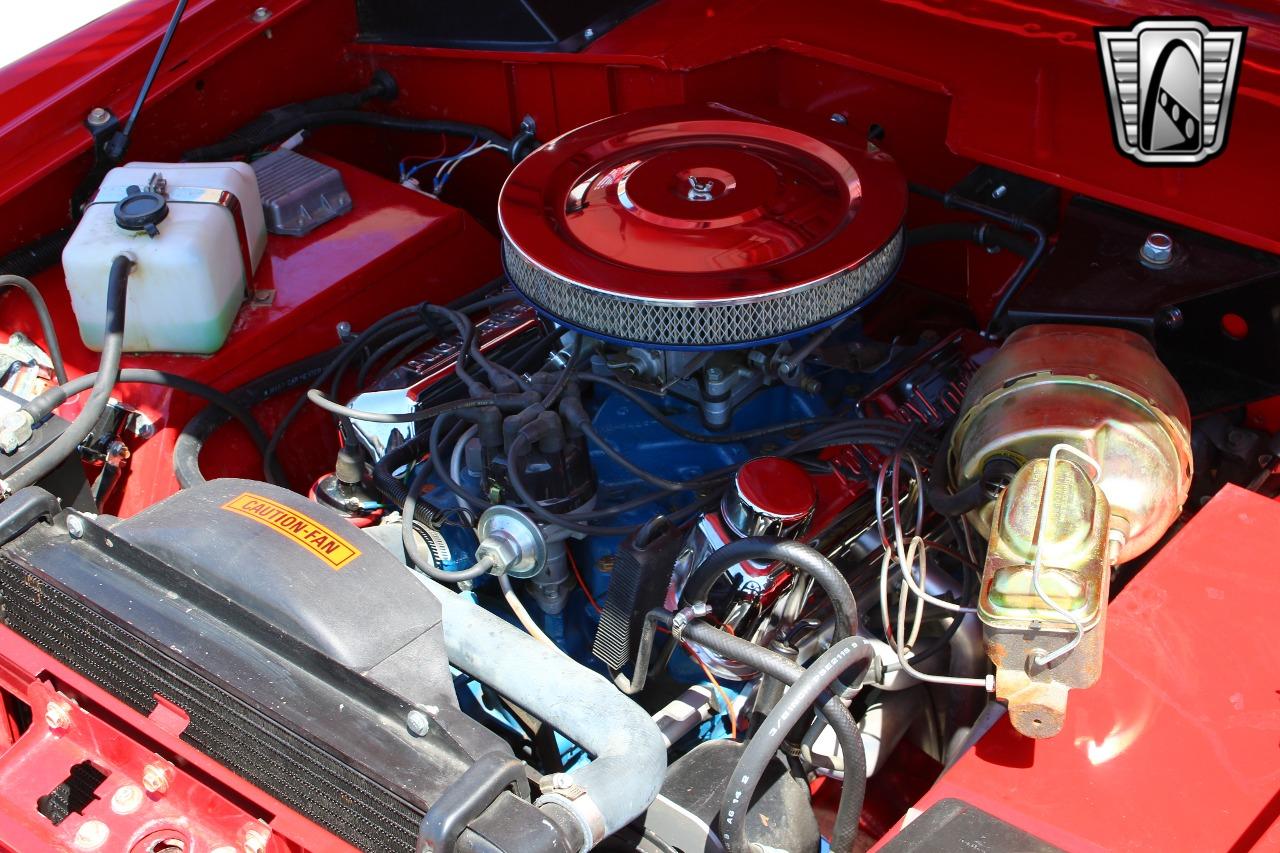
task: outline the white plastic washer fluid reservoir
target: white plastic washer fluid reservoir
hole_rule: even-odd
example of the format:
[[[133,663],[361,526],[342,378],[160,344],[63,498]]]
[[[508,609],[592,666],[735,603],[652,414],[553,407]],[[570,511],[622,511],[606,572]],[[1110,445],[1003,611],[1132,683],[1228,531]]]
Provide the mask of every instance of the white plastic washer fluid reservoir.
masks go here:
[[[89,349],[100,350],[103,344],[108,274],[114,257],[126,252],[136,258],[127,291],[124,349],[130,352],[212,353],[222,347],[237,312],[251,286],[253,274],[266,247],[266,233],[256,176],[248,163],[133,163],[110,170],[63,251],[64,273],[82,338]]]

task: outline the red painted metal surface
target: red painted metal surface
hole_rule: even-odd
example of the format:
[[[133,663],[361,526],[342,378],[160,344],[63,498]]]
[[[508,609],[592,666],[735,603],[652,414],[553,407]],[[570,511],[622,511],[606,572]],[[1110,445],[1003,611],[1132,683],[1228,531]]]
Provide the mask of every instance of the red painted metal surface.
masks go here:
[[[179,774],[173,763],[115,730],[42,681],[32,681],[24,698],[33,710],[32,724],[0,758],[0,788],[6,792],[0,803],[0,830],[5,845],[18,850],[70,848],[85,849],[98,840],[95,848],[126,851],[143,851],[160,840],[186,851],[203,853],[242,843],[247,831],[266,836],[269,831],[246,811],[185,773]],[[68,779],[73,767],[87,762],[107,777],[95,788],[92,801],[56,824],[31,807]]]
[[[226,391],[283,365],[338,344],[336,323],[348,320],[357,331],[396,308],[428,299],[446,302],[491,280],[499,272],[496,241],[464,212],[356,168],[335,161],[353,198],[353,211],[301,238],[271,236],[254,287],[270,294],[268,302],[243,307],[223,348],[211,357],[152,354],[126,356],[123,366],[174,371]],[[177,491],[171,463],[173,443],[185,422],[206,403],[153,386],[121,385],[114,396],[137,408],[158,425],[158,434],[134,446],[119,500],[107,509],[127,516]],[[293,440],[282,445],[279,455],[299,488],[331,465],[337,444],[328,420],[309,410],[292,435],[305,437],[303,449]],[[54,315],[70,374],[76,375],[96,369],[98,356],[80,342],[60,268],[55,267],[37,279]],[[261,459],[238,425],[230,425],[211,440],[203,457],[207,476],[261,477]],[[41,340],[34,312],[20,294],[9,289],[2,300],[5,333],[22,330]],[[262,406],[263,422],[269,425],[279,413],[281,402]],[[59,411],[72,418],[82,402],[74,399]]]
[[[1271,211],[1276,187],[1271,134],[1280,123],[1280,27],[1275,16],[1237,6],[1208,9],[1180,0],[1146,3],[1061,0],[1047,7],[976,0],[942,6],[909,0],[848,4],[838,0],[658,2],[609,32],[580,54],[556,55],[464,51],[356,44],[353,4],[340,0],[284,0],[264,24],[250,19],[255,0],[209,0],[193,4],[138,129],[133,155],[160,160],[231,130],[268,105],[362,86],[375,66],[396,74],[403,93],[389,112],[475,121],[510,132],[527,112],[544,139],[606,115],[646,106],[712,101],[747,107],[760,103],[822,116],[840,112],[856,130],[877,123],[885,132],[883,144],[913,180],[946,187],[977,161],[1000,165],[1085,193],[1273,251],[1280,245]],[[78,123],[93,105],[126,109],[164,23],[165,3],[142,0],[59,42],[44,53],[0,71],[0,161],[13,165],[0,176],[0,249],[62,224],[66,194],[87,165],[88,137]],[[1230,144],[1216,161],[1194,169],[1150,169],[1133,164],[1114,150],[1093,39],[1092,27],[1123,25],[1142,14],[1206,14],[1212,23],[1250,27]],[[415,146],[412,135],[330,131],[317,135],[322,144],[368,167],[387,171]],[[490,197],[501,172],[458,181],[458,196]],[[935,207],[914,203],[913,222],[937,217]],[[963,263],[963,252],[947,252],[953,263]]]
[[[113,853],[153,853],[153,843],[178,837],[190,853],[241,851],[250,830],[268,838],[265,853],[292,851],[348,851],[354,849],[221,766],[179,738],[188,721],[180,710],[161,701],[149,717],[143,716],[6,628],[0,628],[0,689],[31,706],[32,724],[11,744],[0,749],[0,849],[24,853],[40,850],[77,850],[73,840],[87,821],[100,821],[109,830],[105,842],[96,849]],[[87,760],[107,777],[96,790],[97,798],[56,826],[36,810],[36,801],[66,779],[72,766]],[[45,718],[50,702],[62,706],[66,724],[51,727]],[[140,798],[116,793],[127,785],[142,789]],[[158,773],[164,784],[145,787]],[[120,805],[137,802],[131,811]]]
[[[862,136],[828,121],[817,123],[807,116],[772,123],[722,108],[695,106],[642,111],[614,117],[574,130],[530,155],[511,172],[498,199],[502,231],[525,257],[559,277],[628,298],[683,303],[754,301],[841,274],[881,250],[900,229],[906,210],[906,185],[898,168],[886,154],[868,153]]]
[[[250,17],[262,0],[194,0],[135,133],[131,158],[162,160],[224,135],[271,105],[363,87],[376,67],[393,72],[403,93],[389,113],[477,122],[510,133],[526,113],[534,116],[543,139],[611,114],[652,106],[715,102],[750,111],[777,109],[846,118],[851,134],[878,125],[883,147],[913,181],[945,188],[982,161],[1266,250],[1279,251],[1274,133],[1280,125],[1280,17],[1261,4],[1204,7],[1182,0],[1058,0],[1051,4],[961,0],[944,4],[919,0],[660,0],[575,55],[542,55],[397,47],[358,43],[351,0],[277,0],[266,22]],[[1064,846],[1145,849],[1279,849],[1276,691],[1268,606],[1278,593],[1266,540],[1278,524],[1272,504],[1232,490],[1216,500],[1124,591],[1111,611],[1107,669],[1099,686],[1075,696],[1068,723],[1077,733],[1032,747],[1003,724],[924,801],[959,792]],[[212,359],[147,356],[129,364],[174,369],[226,388],[331,344],[337,320],[360,326],[396,307],[426,298],[444,302],[497,272],[494,238],[457,209],[416,196],[388,181],[399,158],[435,148],[438,139],[331,127],[315,134],[311,148],[339,158],[357,210],[302,241],[273,238],[258,288],[276,290],[275,303],[247,309],[227,348]],[[168,18],[172,0],[138,0],[0,73],[0,252],[66,224],[68,195],[89,166],[89,138],[80,123],[93,106],[127,111]],[[1222,157],[1194,169],[1149,169],[1132,163],[1115,151],[1091,30],[1157,14],[1199,14],[1216,24],[1250,27],[1230,140]],[[0,687],[19,697],[44,676],[127,739],[143,743],[270,825],[283,849],[338,850],[340,843],[8,632],[0,628]],[[111,511],[128,514],[174,491],[169,459],[176,430],[204,404],[134,387],[118,394],[160,422],[161,434],[135,449],[129,477]],[[1009,271],[1010,258],[940,246],[907,263],[903,277],[967,301],[981,317]],[[500,157],[485,155],[451,179],[448,196],[492,229],[491,201],[505,175]],[[313,413],[295,426],[306,449],[287,442],[281,453],[296,485],[308,483],[334,445],[329,421]],[[61,275],[54,269],[38,280],[54,311],[73,374],[92,369],[97,359],[77,343]],[[210,473],[255,476],[260,466],[237,426],[229,426],[209,442]],[[0,331],[41,335],[21,297],[0,300]],[[912,226],[945,217],[937,205],[912,198],[907,217]],[[0,747],[19,734],[8,718],[0,729]],[[1275,407],[1258,406],[1254,416],[1275,424]],[[268,405],[258,410],[268,428],[281,407]]]
[[[1004,719],[917,804],[912,815],[945,797],[957,797],[1069,851],[1234,851],[1275,849],[1280,818],[1280,671],[1275,650],[1275,602],[1280,600],[1280,576],[1275,571],[1275,536],[1280,527],[1280,504],[1229,486],[1200,511],[1115,598],[1108,609],[1106,653],[1101,681],[1089,690],[1073,691],[1064,729],[1056,738],[1038,741],[1021,736]]]

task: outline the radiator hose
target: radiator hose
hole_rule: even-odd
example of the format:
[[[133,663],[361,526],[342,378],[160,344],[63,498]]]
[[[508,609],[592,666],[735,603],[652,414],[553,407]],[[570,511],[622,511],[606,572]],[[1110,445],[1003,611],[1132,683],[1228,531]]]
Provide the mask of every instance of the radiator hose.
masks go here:
[[[663,784],[667,766],[667,748],[661,733],[647,711],[619,692],[610,682],[495,615],[437,583],[419,575],[419,579],[442,603],[445,648],[450,663],[541,719],[595,757],[588,766],[572,771],[571,789],[546,791],[536,805],[571,838],[582,839],[578,849],[584,853],[614,832],[628,825],[649,808]]]

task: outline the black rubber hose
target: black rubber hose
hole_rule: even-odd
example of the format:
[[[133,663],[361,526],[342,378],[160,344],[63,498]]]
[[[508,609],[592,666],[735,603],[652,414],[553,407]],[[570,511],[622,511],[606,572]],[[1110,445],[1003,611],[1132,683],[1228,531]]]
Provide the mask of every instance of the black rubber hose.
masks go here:
[[[183,376],[158,370],[126,368],[119,371],[117,384],[141,383],[168,387],[203,398],[212,404],[210,408],[224,415],[218,425],[234,418],[244,426],[258,452],[265,454],[268,438],[248,408],[239,404],[229,395]],[[84,375],[61,386],[50,389],[22,407],[31,413],[37,423],[68,398],[86,390],[97,381],[97,373]],[[199,472],[198,456],[203,444],[203,438],[199,439],[193,451],[184,440],[185,430],[175,442],[173,454],[174,468],[181,488],[186,488],[195,482],[203,482],[204,478]],[[189,462],[185,454],[194,453]],[[192,479],[192,469],[198,479]]]
[[[1040,263],[1044,256],[1048,241],[1047,233],[1037,224],[1021,216],[1008,214],[1002,211],[975,202],[950,192],[944,193],[921,185],[909,184],[909,190],[941,202],[946,207],[976,214],[1032,236],[1035,244],[1006,286],[993,311],[985,333],[990,338],[998,334],[1003,318],[1010,304],[1032,272]]]
[[[207,385],[182,375],[158,370],[135,368],[123,368],[118,373],[117,384],[146,384],[164,387],[188,393],[202,398],[241,422],[249,432],[259,450],[264,449],[267,439],[261,428],[247,410],[235,402],[229,395]],[[41,421],[70,398],[91,388],[97,380],[97,373],[89,373],[47,390],[21,407],[30,414],[36,422]]]
[[[925,484],[925,493],[928,505],[936,512],[944,516],[955,517],[961,516],[979,507],[985,498],[985,491],[982,481],[972,482],[953,493],[946,487],[949,476],[948,456],[950,441],[950,430],[947,439],[940,443],[934,456]]]
[[[752,849],[745,837],[746,817],[757,786],[784,740],[809,711],[810,707],[846,672],[859,664],[871,661],[875,654],[870,644],[860,637],[848,637],[837,642],[817,659],[791,686],[747,744],[734,770],[724,796],[720,816],[720,835],[730,853],[751,853]],[[846,755],[845,778],[830,847],[836,853],[851,853],[857,838],[859,820],[865,794],[865,759],[859,734],[857,749]]]
[[[13,274],[0,274],[0,288],[11,287],[21,290],[25,293],[36,312],[58,383],[63,385],[68,381],[64,362],[55,327],[46,302],[36,286],[27,278]]]
[[[253,406],[314,380],[332,361],[337,348],[313,355],[270,372],[229,392],[227,397],[248,412]],[[205,481],[199,467],[199,459],[204,443],[219,428],[232,418],[224,408],[211,406],[198,413],[186,424],[175,442],[173,453],[174,473],[181,487],[186,488]],[[284,473],[277,471],[277,476],[282,479]],[[266,446],[263,450],[266,459]]]
[[[89,398],[78,415],[64,431],[40,453],[30,459],[0,485],[0,494],[6,497],[21,488],[38,483],[75,452],[80,443],[88,436],[106,407],[119,372],[123,346],[128,279],[135,262],[124,254],[113,259],[108,276],[103,344],[97,375]]]
[[[800,542],[767,536],[756,536],[736,540],[711,553],[692,571],[681,595],[681,601],[685,606],[705,602],[712,587],[730,568],[748,560],[780,562],[791,566],[812,578],[822,589],[832,604],[835,620],[835,636],[837,640],[857,635],[859,625],[858,607],[849,583],[831,561],[817,550]]]
[[[806,673],[806,669],[785,656],[698,620],[693,620],[686,625],[681,635],[684,639],[755,669],[788,686],[794,685]],[[840,697],[828,689],[819,695],[817,702],[820,712],[831,727],[841,748],[845,766],[843,786],[856,788],[850,794],[849,808],[854,820],[853,830],[856,834],[856,816],[860,813],[867,780],[865,750],[858,725]],[[842,790],[841,808],[845,808],[844,795]],[[833,832],[833,849],[840,849],[835,846]]]
[[[294,121],[277,123],[271,129],[271,138],[236,138],[190,151],[184,155],[184,159],[202,161],[219,160],[248,155],[266,145],[285,139],[302,130],[331,125],[360,125],[422,133],[440,133],[451,136],[472,137],[491,143],[510,153],[512,140],[492,129],[483,126],[445,120],[419,119],[358,110],[331,110],[319,112],[300,113]]]
[[[389,503],[398,508],[404,513],[409,498],[410,490],[393,472],[403,466],[411,464],[428,449],[429,433],[420,432],[412,438],[387,451],[372,465],[372,479],[374,487],[380,492]],[[415,500],[412,504],[413,519],[425,525],[439,524],[440,514],[429,505]]]
[[[65,227],[45,235],[10,252],[0,259],[0,274],[30,277],[58,263],[62,252],[69,240],[72,231],[71,227]]]
[[[38,487],[30,487],[18,492],[0,505],[0,545],[4,545],[23,533],[41,519],[49,519],[56,515],[61,509],[58,499],[46,490]]]
[[[989,498],[991,491],[1017,471],[1017,465],[1012,460],[998,457],[988,460],[978,478],[951,493],[946,486],[949,477],[947,456],[950,444],[950,432],[947,439],[940,443],[934,456],[924,488],[927,503],[937,513],[952,518],[964,515],[982,506]]]
[[[906,248],[912,248],[924,245],[942,242],[970,242],[983,247],[993,247],[1008,250],[1025,258],[1033,252],[1034,245],[1004,230],[992,227],[988,222],[947,222],[919,227],[906,233]]]

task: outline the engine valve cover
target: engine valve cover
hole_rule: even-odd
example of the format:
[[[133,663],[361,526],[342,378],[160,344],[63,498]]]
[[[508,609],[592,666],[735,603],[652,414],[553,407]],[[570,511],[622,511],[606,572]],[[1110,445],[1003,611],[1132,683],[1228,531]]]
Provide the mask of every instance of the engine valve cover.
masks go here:
[[[717,106],[681,106],[620,114],[569,132],[530,155],[513,170],[500,193],[499,214],[508,274],[520,291],[545,314],[595,336],[648,347],[694,349],[746,346],[799,334],[839,319],[863,305],[891,278],[901,260],[906,181],[890,157],[871,149],[843,126],[803,116],[791,118],[788,126]]]

